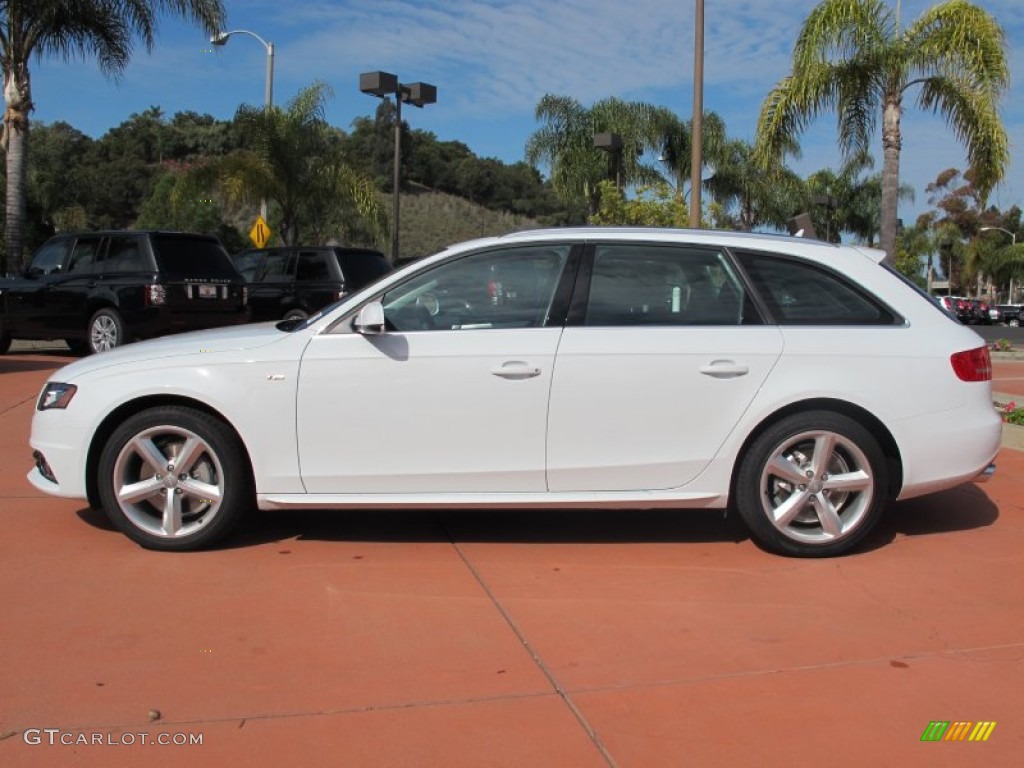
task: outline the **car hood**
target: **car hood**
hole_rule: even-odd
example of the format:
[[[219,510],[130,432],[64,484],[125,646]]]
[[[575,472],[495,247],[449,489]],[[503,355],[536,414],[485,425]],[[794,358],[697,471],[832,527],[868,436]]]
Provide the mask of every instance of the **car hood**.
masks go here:
[[[289,333],[278,330],[273,322],[236,326],[185,333],[129,344],[119,348],[95,354],[77,361],[61,369],[53,378],[66,381],[78,376],[114,366],[143,363],[167,358],[191,356],[207,358],[218,353],[242,351],[262,347],[288,337]]]

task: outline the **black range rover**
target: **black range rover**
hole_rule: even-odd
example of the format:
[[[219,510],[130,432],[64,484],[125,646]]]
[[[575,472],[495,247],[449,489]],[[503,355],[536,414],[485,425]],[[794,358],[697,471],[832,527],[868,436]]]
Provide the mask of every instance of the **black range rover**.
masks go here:
[[[334,246],[285,246],[243,251],[233,257],[234,265],[249,283],[249,301],[253,322],[307,317],[349,293],[360,289],[391,271],[391,266],[381,252],[369,249]]]
[[[0,281],[0,352],[8,350],[11,339],[64,339],[74,352],[97,352],[116,347],[129,341],[179,332],[249,322],[246,285],[217,238],[205,235],[155,231],[112,231],[55,235],[36,251],[27,270],[21,277]]]

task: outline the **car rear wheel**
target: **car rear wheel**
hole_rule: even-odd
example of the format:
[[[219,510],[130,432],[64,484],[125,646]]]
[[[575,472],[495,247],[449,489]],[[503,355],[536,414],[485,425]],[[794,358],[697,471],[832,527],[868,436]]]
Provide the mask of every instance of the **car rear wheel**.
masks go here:
[[[88,328],[87,341],[89,350],[93,353],[105,351],[118,347],[125,343],[123,322],[118,312],[111,308],[104,308],[97,311],[90,320]]]
[[[165,406],[143,411],[129,418],[113,433],[102,451],[99,463],[99,492],[104,510],[116,527],[144,548],[167,551],[185,551],[209,547],[227,535],[253,500],[253,485],[244,449],[235,433],[223,422],[207,414],[187,407]]]
[[[289,310],[284,316],[283,320],[287,321],[292,320],[299,320],[304,319],[308,317],[308,313],[302,310],[298,309]]]
[[[837,555],[848,551],[861,542],[878,520],[887,501],[886,461],[877,441],[868,430],[848,417],[833,412],[817,411],[787,417],[765,431],[751,445],[742,459],[735,486],[736,507],[757,544],[767,550],[790,556],[817,557]]]
[[[1008,319],[1007,325],[1013,327],[1018,327],[1020,326],[1020,322],[1019,318],[1013,318],[1009,320]]]

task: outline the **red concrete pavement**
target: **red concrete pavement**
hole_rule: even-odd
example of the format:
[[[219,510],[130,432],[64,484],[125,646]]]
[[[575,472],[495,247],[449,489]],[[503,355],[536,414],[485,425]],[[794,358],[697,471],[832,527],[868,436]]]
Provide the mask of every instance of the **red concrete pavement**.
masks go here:
[[[995,360],[993,364],[993,389],[997,392],[1024,397],[1024,361],[1003,361]]]
[[[709,512],[343,512],[253,513],[241,534],[217,552],[160,555],[137,548],[82,504],[40,496],[24,481],[31,403],[59,356],[17,355],[0,358],[0,583],[4,588],[4,620],[0,625],[0,765],[535,766],[940,766],[1017,765],[1024,750],[1024,612],[1019,594],[1024,568],[1024,452],[1003,451],[994,481],[895,505],[863,551],[846,558],[817,561],[784,559],[762,553],[729,521]],[[988,742],[920,742],[921,734],[932,720],[998,722]],[[196,739],[203,744],[144,744],[147,739]],[[1008,382],[1019,369],[998,367]],[[96,738],[106,743],[61,745]]]

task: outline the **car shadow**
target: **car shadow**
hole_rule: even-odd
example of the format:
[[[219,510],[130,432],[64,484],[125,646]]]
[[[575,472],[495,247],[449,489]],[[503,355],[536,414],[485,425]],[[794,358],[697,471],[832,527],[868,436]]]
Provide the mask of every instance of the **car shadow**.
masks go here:
[[[50,370],[63,366],[77,359],[67,351],[54,353],[42,352],[34,353],[30,356],[16,356],[8,355],[0,357],[0,374],[7,373],[17,373]]]
[[[584,544],[695,543],[742,542],[750,537],[736,513],[724,514],[722,510],[682,509],[636,510],[566,509],[501,510],[497,509],[435,510],[338,510],[298,509],[282,511],[251,511],[236,531],[215,549],[239,549],[289,541],[429,543],[453,542],[527,544],[579,543]],[[964,487],[890,505],[874,532],[849,554],[866,553],[886,546],[900,536],[916,536],[965,531],[993,525],[1000,515],[998,509],[977,485]],[[76,513],[83,522],[102,531],[116,532],[104,512],[86,507]]]

